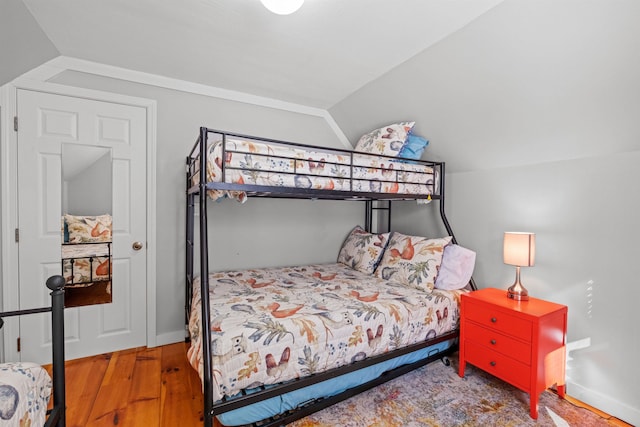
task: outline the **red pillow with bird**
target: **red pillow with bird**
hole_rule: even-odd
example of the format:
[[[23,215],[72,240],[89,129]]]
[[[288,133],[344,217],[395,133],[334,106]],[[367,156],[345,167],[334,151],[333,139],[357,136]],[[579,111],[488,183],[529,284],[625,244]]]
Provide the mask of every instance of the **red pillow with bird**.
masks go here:
[[[395,281],[407,285],[424,289],[433,290],[439,267],[442,261],[443,252],[445,247],[451,240],[451,236],[433,239],[416,236],[410,236],[397,232],[393,232],[382,258],[375,272],[376,276],[385,280]]]

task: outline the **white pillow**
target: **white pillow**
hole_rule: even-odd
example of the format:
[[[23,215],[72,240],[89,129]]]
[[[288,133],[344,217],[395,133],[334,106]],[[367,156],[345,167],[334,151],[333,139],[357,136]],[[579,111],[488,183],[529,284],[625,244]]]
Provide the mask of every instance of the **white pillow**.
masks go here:
[[[455,244],[450,244],[445,247],[441,264],[435,283],[435,289],[451,290],[462,289],[468,284],[474,269],[476,254],[475,252]]]

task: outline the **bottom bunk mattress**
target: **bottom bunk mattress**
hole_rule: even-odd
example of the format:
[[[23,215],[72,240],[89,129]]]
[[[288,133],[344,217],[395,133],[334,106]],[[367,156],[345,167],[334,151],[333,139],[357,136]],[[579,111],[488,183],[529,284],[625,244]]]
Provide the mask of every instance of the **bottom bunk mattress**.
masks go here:
[[[23,363],[0,363],[0,427],[41,426],[45,424],[47,407],[51,393],[52,386],[49,374],[39,365],[32,363],[21,362]]]
[[[210,319],[214,402],[243,390],[287,381],[348,364],[450,332],[458,328],[460,294],[465,291],[426,290],[378,278],[338,263],[331,264],[210,273],[209,281]],[[190,321],[191,346],[187,353],[191,364],[203,376],[200,323],[201,311],[200,283],[197,278],[194,282]]]

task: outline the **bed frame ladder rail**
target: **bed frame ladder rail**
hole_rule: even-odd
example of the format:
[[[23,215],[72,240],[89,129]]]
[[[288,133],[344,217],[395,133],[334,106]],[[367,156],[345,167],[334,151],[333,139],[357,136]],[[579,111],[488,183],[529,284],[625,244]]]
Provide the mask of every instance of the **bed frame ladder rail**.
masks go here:
[[[392,200],[367,200],[365,210],[365,230],[369,232],[373,232],[374,220],[375,217],[375,228],[378,233],[382,233],[381,228],[382,221],[380,217],[380,213],[386,212],[386,232],[391,232],[391,222]],[[374,215],[374,213],[378,213],[378,215]]]
[[[453,230],[447,218],[445,210],[445,164],[443,161],[440,165],[440,174],[439,181],[440,179],[439,191],[440,195],[439,200],[439,209],[440,215],[447,232],[452,238],[451,242],[457,245],[457,240],[453,232]],[[473,278],[471,276],[468,287],[469,286],[471,290],[477,290],[477,287]]]
[[[186,230],[185,228],[186,238],[185,267],[186,278],[185,295],[185,341],[189,340],[188,329],[191,307],[193,281],[194,277],[194,263],[193,265],[195,245],[194,236],[195,198],[195,194],[189,192],[191,185],[191,176],[190,165],[192,161],[189,155],[187,156],[186,177]]]
[[[200,156],[199,209],[200,219],[199,223],[200,247],[200,281],[201,303],[201,318],[203,324],[201,328],[202,339],[201,340],[203,359],[203,379],[204,415],[204,427],[213,427],[213,375],[210,357],[205,356],[211,354],[210,308],[209,293],[208,241],[207,210],[206,165],[206,155],[208,136],[208,129],[204,127],[200,127]]]

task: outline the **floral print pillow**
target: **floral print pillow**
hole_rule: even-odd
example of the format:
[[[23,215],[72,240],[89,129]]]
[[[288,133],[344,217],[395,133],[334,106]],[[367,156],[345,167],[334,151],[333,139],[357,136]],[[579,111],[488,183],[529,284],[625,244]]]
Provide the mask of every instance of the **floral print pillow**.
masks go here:
[[[452,240],[450,236],[434,239],[430,239],[423,237],[405,235],[395,231],[391,236],[388,246],[375,272],[376,276],[385,280],[395,281],[411,286],[429,290],[433,290],[439,267],[440,267],[445,246]]]
[[[64,224],[63,235],[65,243],[81,243],[104,242],[110,242],[112,239],[112,218],[108,214],[96,216],[79,216],[64,214]]]
[[[356,145],[355,151],[388,156],[398,157],[407,140],[409,134],[414,126],[415,122],[401,122],[394,124],[384,126],[362,136]]]
[[[343,244],[338,257],[338,262],[346,265],[354,269],[367,274],[373,274],[377,265],[381,258],[388,241],[390,233],[377,234],[369,233],[359,226],[356,226],[351,232]]]

